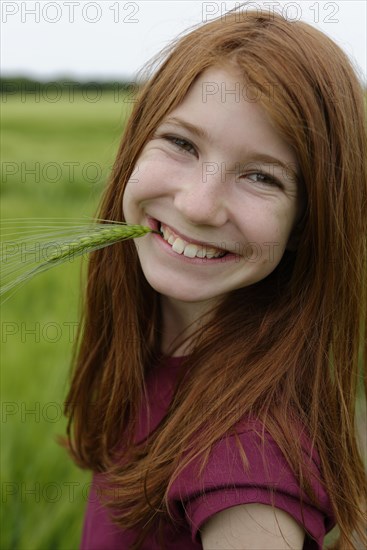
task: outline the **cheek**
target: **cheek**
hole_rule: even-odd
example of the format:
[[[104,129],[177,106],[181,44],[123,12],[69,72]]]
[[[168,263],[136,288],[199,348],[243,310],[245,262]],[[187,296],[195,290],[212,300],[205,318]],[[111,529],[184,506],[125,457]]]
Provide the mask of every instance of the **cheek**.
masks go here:
[[[131,188],[130,181],[126,184],[125,190],[123,196],[123,202],[122,207],[123,213],[125,220],[129,223],[131,223],[130,217],[131,215],[131,207],[132,209],[131,201],[132,203]]]
[[[250,241],[257,242],[261,247],[264,243],[273,242],[281,243],[288,231],[289,222],[287,222],[286,213],[282,212],[278,209],[265,206],[260,202],[253,201],[246,204],[246,208],[241,211],[237,217],[237,221],[238,225],[241,229],[242,234]]]
[[[285,248],[281,242],[277,241],[264,240],[264,241],[251,242],[246,246],[244,256],[246,261],[263,267],[268,272],[275,268],[280,261],[284,253]]]
[[[243,227],[242,232],[247,241],[246,258],[253,262],[259,263],[264,266],[274,267],[280,262],[286,248],[291,230],[292,225],[292,221],[288,216],[290,212],[276,212],[268,210],[266,214],[262,211],[247,219],[248,223]],[[254,215],[257,212],[253,211]]]
[[[126,218],[127,213],[136,208],[139,203],[149,197],[146,196],[154,190],[154,185],[149,176],[149,173],[145,173],[140,162],[134,169],[126,185],[123,198],[123,211]]]
[[[138,223],[137,218],[140,204],[142,200],[141,187],[140,183],[133,178],[128,181],[125,189],[123,197],[123,202],[122,206],[125,219],[127,223]]]
[[[163,187],[163,182],[167,180],[167,177],[161,163],[151,162],[143,160],[137,164],[127,184],[126,191],[134,200],[139,201],[153,198]]]

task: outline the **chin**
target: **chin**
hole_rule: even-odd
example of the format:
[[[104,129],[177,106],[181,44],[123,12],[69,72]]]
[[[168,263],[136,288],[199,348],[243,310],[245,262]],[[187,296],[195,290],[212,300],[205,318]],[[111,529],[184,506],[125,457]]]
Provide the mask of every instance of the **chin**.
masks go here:
[[[161,295],[171,299],[186,303],[197,303],[215,298],[218,296],[208,293],[207,289],[202,289],[188,285],[184,288],[181,284],[179,289],[175,284],[170,283],[170,284],[165,283],[155,277],[151,277],[144,274],[148,283],[155,291]]]

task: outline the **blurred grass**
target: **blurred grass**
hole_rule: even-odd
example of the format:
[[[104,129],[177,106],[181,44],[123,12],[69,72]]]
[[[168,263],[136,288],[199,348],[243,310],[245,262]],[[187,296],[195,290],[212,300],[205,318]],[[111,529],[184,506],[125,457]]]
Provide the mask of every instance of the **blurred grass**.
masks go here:
[[[81,258],[41,275],[17,291],[2,307],[1,334],[1,399],[2,403],[1,436],[2,445],[1,460],[2,494],[0,547],[4,550],[72,550],[79,545],[91,473],[78,470],[55,440],[57,434],[64,434],[66,422],[62,415],[63,405],[67,391],[71,354],[78,317]],[[26,217],[76,217],[93,216],[110,171],[118,146],[127,114],[132,105],[110,92],[105,92],[97,103],[87,102],[80,92],[70,101],[68,96],[55,103],[44,101],[37,102],[35,97],[14,96],[1,103],[2,187],[1,218]]]

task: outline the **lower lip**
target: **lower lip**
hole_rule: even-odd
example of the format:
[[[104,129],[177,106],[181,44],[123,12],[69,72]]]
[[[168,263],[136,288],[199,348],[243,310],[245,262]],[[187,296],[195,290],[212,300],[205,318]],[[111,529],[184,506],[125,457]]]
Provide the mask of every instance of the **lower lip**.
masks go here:
[[[238,263],[240,259],[239,255],[228,253],[224,256],[216,258],[201,258],[197,257],[191,258],[188,257],[183,254],[179,254],[174,251],[169,243],[162,238],[159,234],[155,233],[150,233],[154,240],[162,249],[172,257],[179,260],[189,264],[198,265],[203,265],[207,266],[212,265],[216,265],[230,262],[231,263],[236,262]],[[149,226],[156,230],[158,230],[159,225],[156,220],[150,219]]]

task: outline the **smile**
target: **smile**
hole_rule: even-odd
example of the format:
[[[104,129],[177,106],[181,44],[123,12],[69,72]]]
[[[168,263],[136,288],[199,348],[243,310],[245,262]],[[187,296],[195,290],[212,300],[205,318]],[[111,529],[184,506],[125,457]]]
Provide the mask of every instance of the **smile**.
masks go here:
[[[214,258],[220,258],[228,254],[225,250],[215,247],[211,247],[206,244],[203,244],[188,242],[173,232],[171,228],[161,223],[160,226],[160,230],[162,237],[167,243],[171,245],[173,251],[178,254],[183,255],[189,258],[205,258],[209,259]]]

